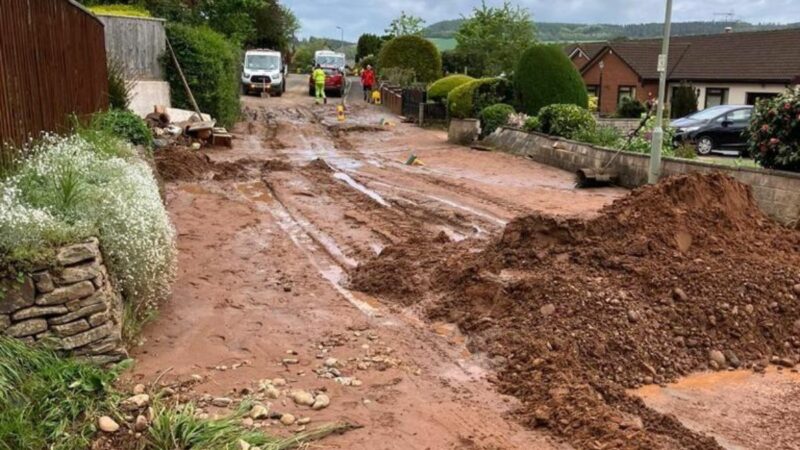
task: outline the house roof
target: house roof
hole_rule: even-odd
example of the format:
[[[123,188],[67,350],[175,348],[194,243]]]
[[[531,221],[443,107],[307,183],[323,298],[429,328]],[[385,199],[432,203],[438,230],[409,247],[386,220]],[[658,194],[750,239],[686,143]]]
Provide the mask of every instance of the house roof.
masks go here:
[[[671,41],[668,74],[669,80],[756,82],[788,83],[800,73],[800,28],[782,30],[750,32],[739,32],[697,36],[672,37]],[[647,39],[610,42],[583,67],[583,73],[607,52],[612,51],[625,61],[641,78],[649,80],[658,78],[657,61],[661,48],[661,39]]]
[[[565,49],[567,55],[571,57],[576,50],[582,51],[588,58],[588,60],[592,60],[596,55],[606,47],[607,43],[605,42],[588,42],[586,43],[577,43],[568,45]]]

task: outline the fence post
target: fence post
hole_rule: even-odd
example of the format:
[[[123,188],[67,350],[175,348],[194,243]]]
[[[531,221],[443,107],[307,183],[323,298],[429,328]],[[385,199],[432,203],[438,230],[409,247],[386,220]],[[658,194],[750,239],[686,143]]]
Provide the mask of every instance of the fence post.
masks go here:
[[[422,127],[424,126],[424,119],[425,103],[420,102],[419,105],[419,126]]]

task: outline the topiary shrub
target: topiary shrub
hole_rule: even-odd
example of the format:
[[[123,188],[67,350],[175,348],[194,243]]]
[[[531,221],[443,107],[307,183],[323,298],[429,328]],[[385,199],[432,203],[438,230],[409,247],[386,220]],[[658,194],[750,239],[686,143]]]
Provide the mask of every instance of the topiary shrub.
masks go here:
[[[230,126],[238,119],[240,111],[239,83],[240,63],[240,50],[221,35],[207,27],[195,27],[179,24],[169,24],[167,28],[167,33],[195,98],[202,112],[210,114],[223,126]],[[178,108],[193,109],[177,71],[168,52],[162,58],[166,76],[171,88],[172,102]]]
[[[413,70],[416,76],[416,81],[427,83],[432,82],[441,77],[442,69],[441,55],[433,43],[419,36],[410,35],[396,37],[383,45],[378,57],[378,65],[381,71],[392,68],[401,68]]]
[[[476,80],[468,75],[460,75],[451,75],[440,79],[431,84],[428,89],[428,100],[441,101],[445,100],[450,92],[457,87],[461,85]]]
[[[547,134],[573,139],[580,132],[593,131],[596,127],[596,120],[588,110],[573,104],[555,104],[541,108],[538,118],[540,123],[540,131]]]
[[[760,165],[766,168],[800,172],[800,87],[796,87],[772,99],[759,101],[754,111],[750,126],[747,132],[749,134],[748,145],[750,153]]]
[[[643,114],[647,111],[646,107],[639,101],[635,99],[624,98],[620,104],[617,110],[617,116],[621,118],[641,118]]]
[[[517,111],[510,105],[501,103],[486,107],[480,112],[479,117],[481,124],[482,136],[487,136],[493,133],[498,128],[507,124],[509,117]]]
[[[140,145],[150,148],[153,141],[152,133],[146,123],[138,116],[131,112],[112,109],[108,111],[95,114],[92,119],[91,128],[109,133],[113,135],[128,141],[135,145]]]
[[[473,81],[463,84],[455,88],[449,93],[447,98],[448,108],[450,116],[454,118],[463,119],[471,117],[475,117],[473,106],[473,97],[475,89],[481,84],[486,82],[491,79],[478,79]]]
[[[530,115],[537,115],[543,107],[553,104],[573,104],[583,108],[588,108],[588,95],[582,78],[575,67],[561,47],[549,45],[534,45],[524,52],[519,61],[515,73],[515,79],[516,89],[521,110]]]

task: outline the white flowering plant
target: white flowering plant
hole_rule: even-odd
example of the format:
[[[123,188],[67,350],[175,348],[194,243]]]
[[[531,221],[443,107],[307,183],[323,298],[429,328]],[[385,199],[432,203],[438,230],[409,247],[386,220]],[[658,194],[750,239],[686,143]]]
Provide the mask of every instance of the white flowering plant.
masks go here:
[[[32,259],[45,255],[48,248],[95,236],[99,238],[110,274],[126,300],[133,305],[137,314],[141,314],[167,295],[176,270],[176,234],[161,200],[155,178],[148,164],[137,157],[130,146],[112,137],[95,135],[88,139],[80,134],[67,137],[47,136],[29,148],[28,156],[13,174],[0,181],[0,253],[13,261]]]

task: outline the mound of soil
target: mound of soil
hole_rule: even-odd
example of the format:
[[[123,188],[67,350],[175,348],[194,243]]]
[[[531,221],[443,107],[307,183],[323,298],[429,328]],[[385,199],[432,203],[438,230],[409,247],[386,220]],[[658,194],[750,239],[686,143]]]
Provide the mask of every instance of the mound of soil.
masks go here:
[[[772,360],[789,365],[797,361],[800,351],[800,233],[770,222],[756,206],[749,188],[722,174],[694,175],[670,178],[658,185],[641,188],[604,209],[596,219],[584,221],[533,215],[510,222],[500,237],[478,254],[456,249],[441,263],[422,273],[429,264],[394,264],[393,279],[405,279],[410,265],[415,276],[428,279],[414,282],[438,290],[438,298],[428,310],[430,319],[452,321],[471,337],[472,351],[486,352],[498,366],[498,389],[523,401],[520,417],[531,426],[547,428],[579,448],[664,449],[668,448],[719,449],[714,439],[689,431],[674,419],[648,409],[641,401],[626,394],[625,389],[653,383],[663,384],[695,371],[733,367],[762,368]],[[356,272],[357,286],[373,286],[381,280]],[[398,258],[393,251],[376,259]]]
[[[156,152],[155,159],[158,170],[165,181],[188,181],[210,179],[218,181],[251,179],[256,178],[266,171],[282,171],[291,170],[291,166],[288,162],[279,160],[256,160],[248,158],[242,159],[232,162],[214,162],[207,154],[180,147],[177,147]]]

